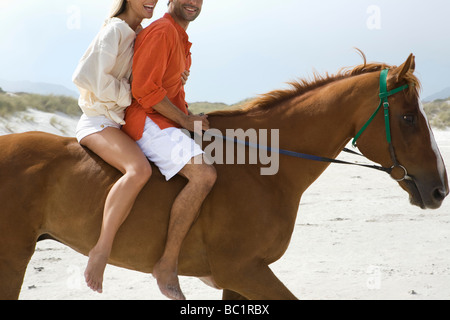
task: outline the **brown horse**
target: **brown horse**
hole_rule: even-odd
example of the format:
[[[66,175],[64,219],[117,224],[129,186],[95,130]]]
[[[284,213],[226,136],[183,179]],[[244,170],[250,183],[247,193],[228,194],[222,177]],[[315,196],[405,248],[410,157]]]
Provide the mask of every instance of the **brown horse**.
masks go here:
[[[196,277],[224,290],[223,299],[296,299],[293,295],[271,271],[269,265],[281,258],[288,247],[295,223],[301,195],[321,174],[329,164],[280,155],[279,170],[275,175],[260,175],[260,169],[268,164],[216,165],[219,180],[203,205],[198,219],[185,240],[179,262],[179,274]],[[0,299],[14,299],[18,298],[27,265],[35,249],[36,242],[43,239],[54,239],[86,255],[96,242],[99,233],[106,194],[120,174],[72,139],[36,132],[0,136]],[[372,115],[378,103],[380,72],[387,64],[364,64],[353,69],[344,70],[333,76],[317,77],[313,81],[293,83],[293,89],[274,91],[255,99],[243,110],[215,112],[209,115],[211,126],[225,132],[227,128],[279,129],[280,148],[332,158],[337,157],[344,147]],[[444,164],[418,99],[418,81],[414,74],[414,58],[412,54],[400,67],[391,67],[387,81],[389,90],[408,83],[410,88],[390,97],[392,143],[398,162],[407,169],[408,177],[398,184],[410,194],[411,203],[426,208],[438,208],[448,194],[448,182]],[[153,176],[138,198],[132,212],[117,234],[110,260],[111,264],[147,273],[151,273],[164,248],[170,209],[175,198],[186,182],[181,176],[167,183],[155,168]],[[359,148],[366,157],[386,167],[393,165],[386,137],[383,113],[379,113],[358,141]]]

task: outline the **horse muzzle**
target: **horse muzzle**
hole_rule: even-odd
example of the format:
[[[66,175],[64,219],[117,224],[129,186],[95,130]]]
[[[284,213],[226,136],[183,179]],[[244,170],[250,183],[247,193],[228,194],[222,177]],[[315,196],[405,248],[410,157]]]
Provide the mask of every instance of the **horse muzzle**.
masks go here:
[[[423,209],[436,209],[440,208],[442,204],[445,199],[449,194],[449,190],[447,178],[444,183],[422,182],[418,179],[414,177],[408,177],[408,178],[398,183],[409,193],[410,197],[410,203]]]

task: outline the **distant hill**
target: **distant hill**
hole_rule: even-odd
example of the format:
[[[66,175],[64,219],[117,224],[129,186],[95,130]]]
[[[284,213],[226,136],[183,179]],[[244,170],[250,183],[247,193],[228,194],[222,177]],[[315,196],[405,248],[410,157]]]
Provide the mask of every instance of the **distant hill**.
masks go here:
[[[232,105],[230,105],[223,103],[200,102],[189,103],[189,109],[190,109],[192,113],[196,114],[203,113],[207,113],[219,110],[226,110],[238,108],[242,106],[243,104],[252,99],[246,99],[244,100]]]
[[[23,93],[14,93],[6,92],[0,88],[0,135],[10,133],[22,132],[36,130],[49,132],[61,135],[73,136],[81,111],[75,98],[66,96],[46,95]],[[450,128],[450,98],[424,103],[424,108],[433,127],[441,129]],[[248,99],[232,105],[221,103],[198,102],[194,103],[190,103],[190,110],[195,114],[202,113],[208,113],[217,110],[240,108]]]
[[[46,95],[60,95],[69,96],[74,98],[78,98],[79,94],[78,92],[69,89],[61,85],[46,83],[26,81],[12,81],[0,79],[0,86],[4,91],[11,92],[21,92],[37,94]]]
[[[439,129],[450,128],[450,98],[446,99],[438,99],[431,102],[424,103],[424,109],[432,126]]]
[[[206,113],[204,114],[217,110],[221,110],[230,108],[230,106],[224,103],[219,103],[201,102],[198,102],[194,103],[189,103],[189,109],[190,109],[192,113],[197,114],[202,113]]]
[[[58,112],[73,116],[81,116],[81,109],[79,108],[77,99],[69,96],[55,95],[45,95],[25,93],[12,93],[4,92],[4,90],[0,90],[0,117],[10,116],[18,112],[25,111],[28,109],[33,109],[46,112]]]
[[[423,101],[427,102],[431,102],[438,99],[445,99],[450,98],[450,87],[448,87],[434,94],[423,99]]]

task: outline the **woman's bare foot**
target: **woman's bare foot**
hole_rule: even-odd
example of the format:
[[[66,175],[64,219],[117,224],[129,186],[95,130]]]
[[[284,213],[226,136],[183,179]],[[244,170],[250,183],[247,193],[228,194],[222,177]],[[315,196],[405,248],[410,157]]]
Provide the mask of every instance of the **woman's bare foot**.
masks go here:
[[[94,247],[89,254],[89,258],[87,267],[84,274],[85,276],[85,280],[89,288],[99,293],[102,293],[103,276],[106,266],[108,259],[108,254],[103,253],[105,252],[97,251]]]
[[[169,298],[173,300],[186,300],[186,299],[180,288],[176,267],[175,270],[162,260],[161,260],[153,267],[153,275],[156,279],[160,290],[162,294]]]

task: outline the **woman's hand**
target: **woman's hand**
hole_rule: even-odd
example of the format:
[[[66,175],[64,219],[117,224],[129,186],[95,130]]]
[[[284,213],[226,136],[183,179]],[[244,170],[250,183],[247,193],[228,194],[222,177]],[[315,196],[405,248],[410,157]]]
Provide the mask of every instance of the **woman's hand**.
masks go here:
[[[185,70],[181,75],[181,79],[183,86],[187,83],[188,78],[190,74],[189,70]]]
[[[139,24],[135,31],[136,34],[139,34],[143,29],[142,25],[140,24]]]

